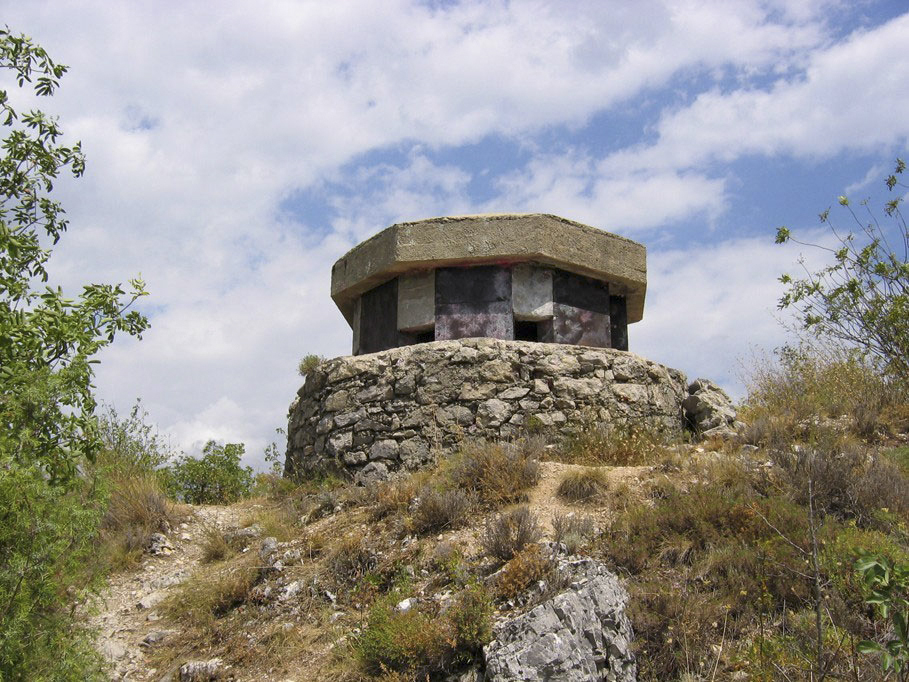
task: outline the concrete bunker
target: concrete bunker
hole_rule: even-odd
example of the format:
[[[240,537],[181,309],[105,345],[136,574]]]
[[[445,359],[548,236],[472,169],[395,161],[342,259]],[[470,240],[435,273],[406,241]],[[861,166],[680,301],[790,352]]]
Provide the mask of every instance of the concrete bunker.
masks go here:
[[[642,244],[582,224],[547,214],[509,214],[437,218],[393,225],[353,248],[333,265],[332,273],[332,297],[353,329],[353,356],[424,342],[480,337],[577,345],[628,350],[627,325],[642,320],[646,285],[646,250]]]

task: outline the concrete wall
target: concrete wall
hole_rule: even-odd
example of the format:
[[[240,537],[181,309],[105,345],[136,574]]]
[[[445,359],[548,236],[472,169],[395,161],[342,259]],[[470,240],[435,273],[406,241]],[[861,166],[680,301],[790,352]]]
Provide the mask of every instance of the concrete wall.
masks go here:
[[[608,283],[532,263],[523,263],[512,266],[503,265],[445,268],[404,274],[364,293],[355,303],[353,310],[354,354],[363,354],[426,341],[478,337],[527,340],[597,347],[614,347],[627,350],[627,303],[624,295],[611,295]]]
[[[469,339],[421,344],[364,356],[336,358],[323,364],[309,375],[289,411],[287,474],[339,466],[364,481],[383,477],[396,470],[419,468],[467,438],[507,439],[524,434],[529,423],[551,436],[566,435],[595,423],[629,422],[675,432],[683,430],[681,402],[688,396],[684,374],[627,352],[562,345],[488,339]]]
[[[503,339],[512,339],[514,334],[512,303],[512,291],[510,270],[495,265],[466,268],[441,268],[436,270],[435,303],[435,340],[445,340],[474,337],[483,337]]]

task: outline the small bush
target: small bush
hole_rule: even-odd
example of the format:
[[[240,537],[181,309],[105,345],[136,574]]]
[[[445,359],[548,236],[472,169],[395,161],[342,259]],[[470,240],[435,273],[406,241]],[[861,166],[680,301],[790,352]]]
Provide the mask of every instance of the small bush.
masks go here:
[[[415,673],[441,667],[442,662],[449,650],[447,634],[438,619],[428,617],[416,609],[400,612],[395,610],[390,599],[382,599],[370,609],[367,623],[356,645],[357,652],[367,672],[377,674],[389,671],[406,671]]]
[[[810,488],[816,508],[843,519],[854,519],[862,525],[872,525],[881,519],[880,512],[886,510],[905,520],[909,514],[909,479],[892,460],[878,455],[868,455],[859,447],[834,441],[800,449],[796,452],[775,452],[773,457],[786,474],[785,479],[795,501],[807,505]]]
[[[326,360],[323,356],[315,354],[306,354],[300,361],[298,365],[298,371],[301,376],[306,377]]]
[[[352,584],[377,567],[378,563],[376,555],[368,548],[366,538],[361,535],[354,534],[343,538],[331,552],[328,558],[327,565],[332,577],[340,583]]]
[[[542,536],[542,531],[536,515],[531,512],[525,505],[514,510],[497,515],[487,522],[483,539],[483,545],[487,554],[502,561],[508,561],[529,544],[539,541]]]
[[[593,424],[568,438],[566,443],[555,451],[555,459],[562,462],[592,466],[628,466],[649,464],[662,458],[667,449],[668,442],[665,436],[651,429],[629,424]]]
[[[561,498],[574,503],[591,503],[603,497],[609,487],[607,475],[599,468],[568,472],[564,475],[557,489],[557,493]]]
[[[560,514],[554,516],[552,520],[553,532],[553,540],[557,543],[564,544],[569,554],[574,554],[587,542],[593,537],[595,530],[594,520],[587,516],[564,515]]]
[[[451,626],[456,651],[454,663],[466,663],[482,653],[482,647],[492,639],[492,623],[493,605],[489,594],[481,586],[471,585],[461,592],[445,615]]]
[[[253,484],[253,473],[251,467],[242,467],[240,463],[245,449],[243,444],[231,444],[221,445],[211,439],[204,447],[202,457],[198,459],[184,455],[164,470],[164,479],[167,490],[175,498],[190,504],[229,504],[249,495]]]
[[[414,510],[412,519],[414,531],[421,534],[438,532],[459,527],[465,522],[468,513],[474,502],[470,495],[459,489],[440,491],[427,487],[420,492],[419,499]]]
[[[515,554],[505,565],[497,576],[496,585],[496,592],[499,597],[505,599],[515,599],[519,597],[539,581],[549,581],[556,572],[556,562],[552,557],[547,555],[538,544],[529,544]]]
[[[370,501],[371,506],[370,513],[371,517],[376,520],[406,512],[417,495],[419,490],[419,484],[414,476],[382,482],[374,488]]]
[[[539,444],[535,439],[506,444],[480,442],[465,444],[456,457],[450,470],[450,476],[453,487],[472,492],[485,504],[496,507],[526,499],[526,490],[539,482]]]
[[[141,557],[151,535],[157,532],[166,532],[175,517],[173,506],[167,499],[162,490],[157,476],[153,473],[134,473],[127,475],[114,476],[110,482],[110,499],[101,521],[101,539],[112,568],[119,569],[134,566]]]

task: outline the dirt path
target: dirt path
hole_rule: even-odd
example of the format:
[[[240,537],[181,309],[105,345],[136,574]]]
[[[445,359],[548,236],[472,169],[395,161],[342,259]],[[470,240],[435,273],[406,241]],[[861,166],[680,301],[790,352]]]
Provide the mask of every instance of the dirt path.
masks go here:
[[[601,504],[589,506],[568,504],[558,496],[557,490],[563,478],[567,473],[592,468],[586,466],[547,461],[540,464],[540,479],[537,485],[530,491],[528,503],[537,515],[541,523],[548,533],[552,531],[552,519],[557,515],[577,514],[605,518],[610,514],[609,507]],[[646,466],[618,466],[602,468],[610,482],[632,481],[651,469]]]
[[[198,565],[202,555],[203,539],[207,530],[214,528],[222,532],[239,526],[244,510],[222,506],[200,506],[192,508],[191,516],[166,536],[172,550],[155,556],[145,555],[139,568],[111,576],[108,589],[101,594],[94,605],[98,611],[88,619],[98,633],[97,647],[111,664],[111,679],[135,681],[156,679],[155,673],[145,663],[148,639],[162,638],[175,634],[161,628],[156,607],[174,588],[186,580]]]

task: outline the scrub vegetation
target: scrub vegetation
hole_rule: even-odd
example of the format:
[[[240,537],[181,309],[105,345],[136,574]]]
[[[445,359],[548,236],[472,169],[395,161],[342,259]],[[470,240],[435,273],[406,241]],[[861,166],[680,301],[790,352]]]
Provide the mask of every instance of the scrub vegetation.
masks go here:
[[[562,442],[544,443],[537,435],[507,443],[467,442],[435,467],[363,489],[331,475],[292,482],[281,479],[276,445],[268,453],[276,468],[255,478],[241,463],[243,444],[207,443],[200,459],[175,455],[137,407],[127,416],[98,409],[91,385],[94,355],[118,334],[140,335],[149,323],[131,306],[145,294],[144,285],[88,285],[77,299],[37,285],[47,280],[48,247],[67,230],[63,210],[48,194],[59,173],[81,174],[85,163],[79,145],[61,146],[56,120],[36,111],[19,115],[2,91],[0,110],[6,130],[0,167],[0,415],[0,680],[102,680],[108,675],[84,621],[87,603],[109,574],[142,566],[153,535],[171,532],[205,505],[233,504],[249,520],[242,528],[206,530],[191,572],[161,603],[155,627],[173,634],[150,646],[147,666],[156,675],[175,670],[190,657],[219,658],[239,680],[262,675],[344,680],[442,680],[479,662],[496,620],[568,587],[559,572],[558,551],[593,557],[623,577],[628,590],[641,680],[849,680],[906,679],[909,674],[909,408],[906,371],[906,265],[872,221],[864,246],[845,236],[832,267],[791,284],[783,305],[800,307],[806,325],[829,343],[806,343],[754,364],[739,437],[702,443],[674,442],[637,428],[592,425]],[[51,95],[66,70],[27,38],[0,29],[0,66],[37,96]],[[886,210],[906,237],[897,199]],[[898,187],[905,165],[899,163],[887,186]],[[304,375],[321,360],[309,355],[299,367]]]

